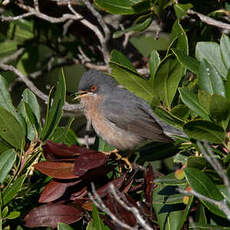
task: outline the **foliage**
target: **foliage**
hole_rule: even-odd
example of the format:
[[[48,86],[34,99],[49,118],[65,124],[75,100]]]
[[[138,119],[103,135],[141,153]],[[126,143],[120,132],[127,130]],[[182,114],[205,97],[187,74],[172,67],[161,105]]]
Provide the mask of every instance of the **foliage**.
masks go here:
[[[230,167],[229,148],[230,92],[230,38],[224,31],[215,29],[190,17],[196,11],[222,20],[229,15],[230,5],[225,1],[210,1],[201,5],[196,1],[135,0],[129,1],[107,0],[109,1],[94,0],[94,7],[104,16],[119,15],[119,19],[126,28],[111,29],[113,33],[108,44],[111,51],[109,65],[111,75],[122,85],[135,94],[148,102],[157,116],[166,123],[183,130],[187,137],[175,137],[174,144],[150,143],[138,149],[131,159],[133,168],[131,172],[126,168],[125,162],[114,154],[106,155],[102,152],[114,149],[99,138],[89,150],[78,143],[79,130],[73,131],[72,118],[64,125],[63,108],[69,92],[73,91],[73,80],[76,72],[82,72],[72,65],[76,62],[90,68],[93,62],[99,66],[102,61],[106,61],[106,49],[99,47],[100,41],[95,41],[95,34],[76,22],[80,29],[76,33],[71,26],[64,34],[65,22],[58,25],[35,17],[1,22],[0,37],[0,67],[2,71],[0,77],[0,229],[56,228],[61,230],[80,229],[94,230],[123,229],[113,219],[117,219],[133,228],[137,226],[144,229],[176,230],[185,229],[228,229],[230,225],[230,188],[229,177]],[[54,79],[56,86],[50,89],[46,108],[46,116],[42,114],[43,108],[36,97],[40,95],[33,86],[44,79],[40,77],[47,72],[56,74],[56,69],[59,77]],[[7,61],[31,82],[23,79],[27,86],[23,91],[15,94],[9,90],[9,85],[17,84],[15,75],[20,76],[12,68],[7,71],[4,59],[15,53],[21,52],[16,58]],[[5,16],[14,16],[22,13],[17,1],[8,4],[4,1],[6,6],[2,7]],[[58,11],[51,14],[57,17],[68,8],[64,4],[61,8],[54,0],[40,5],[40,12],[47,12],[48,4]],[[159,40],[153,38],[152,24],[159,21],[165,25],[160,29],[167,34],[166,42],[161,32]],[[166,167],[164,159],[170,157],[171,166]],[[124,37],[130,39],[127,46],[121,44]],[[75,10],[83,9],[85,5],[76,3]],[[146,69],[149,76],[143,76],[140,69]],[[159,162],[165,167],[156,167]],[[65,71],[59,71],[64,65]],[[68,75],[74,75],[69,80]],[[140,220],[144,220],[145,227]]]

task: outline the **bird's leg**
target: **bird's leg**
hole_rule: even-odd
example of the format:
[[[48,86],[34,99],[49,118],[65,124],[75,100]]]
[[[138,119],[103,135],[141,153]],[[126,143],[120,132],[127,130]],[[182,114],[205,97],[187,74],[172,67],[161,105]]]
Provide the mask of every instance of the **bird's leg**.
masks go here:
[[[87,120],[86,129],[86,135],[84,136],[86,147],[89,148],[89,132],[91,129],[91,124],[92,124],[91,120]]]
[[[123,156],[119,154],[119,150],[118,149],[114,149],[114,150],[107,152],[102,152],[106,155],[110,155],[113,154],[115,155],[117,160],[120,160],[124,162],[125,164],[125,168],[130,170],[131,172],[132,168],[132,165],[130,161],[128,159],[132,154],[132,152],[128,152],[130,153],[125,157],[121,157]]]

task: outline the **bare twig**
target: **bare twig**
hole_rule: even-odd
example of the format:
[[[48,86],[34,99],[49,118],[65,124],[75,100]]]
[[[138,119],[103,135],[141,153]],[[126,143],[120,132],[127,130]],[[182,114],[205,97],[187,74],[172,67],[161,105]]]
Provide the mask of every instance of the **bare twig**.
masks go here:
[[[142,225],[143,229],[147,230],[151,230],[153,229],[149,226],[141,215],[137,208],[136,208],[133,206],[129,206],[121,199],[116,190],[113,184],[111,184],[110,187],[111,194],[112,194],[117,202],[124,208],[128,211],[132,212],[134,215],[137,221],[140,225],[141,227]]]
[[[104,212],[113,220],[115,224],[119,225],[119,226],[128,230],[134,230],[134,228],[130,226],[125,223],[124,223],[115,216],[106,206],[98,194],[97,194],[94,184],[92,184],[92,189],[93,195],[89,193],[90,200],[91,199],[94,203],[95,205]]]
[[[222,22],[219,21],[207,16],[200,13],[196,12],[192,10],[189,10],[188,9],[187,14],[192,15],[197,15],[201,21],[209,25],[210,25],[220,28],[228,30],[230,30],[230,24],[229,24]]]
[[[230,196],[230,184],[229,180],[224,171],[222,167],[216,158],[212,151],[210,147],[207,143],[203,143],[205,144],[203,145],[199,142],[197,142],[197,144],[201,152],[207,160],[212,166],[219,175],[223,181],[228,191],[228,192]]]
[[[1,58],[0,64],[2,64],[6,63],[10,61],[16,60],[19,56],[23,54],[24,50],[24,48],[21,48],[19,49],[14,53],[2,59]]]
[[[0,64],[0,68],[4,70],[5,71],[10,71],[14,73],[19,77],[21,81],[23,81],[30,90],[41,99],[46,103],[48,103],[48,96],[41,91],[34,85],[32,81],[30,81],[28,77],[24,76],[19,70],[14,67],[14,66],[2,63]],[[69,111],[77,111],[82,109],[82,106],[79,104],[71,104],[65,103],[65,104],[63,107],[64,110]]]
[[[228,220],[230,220],[230,210],[225,199],[220,201],[215,200],[205,196],[193,190],[192,190],[189,192],[185,190],[178,188],[177,191],[183,194],[191,196],[192,195],[193,195],[199,198],[200,199],[201,199],[217,206],[218,208],[224,212]]]

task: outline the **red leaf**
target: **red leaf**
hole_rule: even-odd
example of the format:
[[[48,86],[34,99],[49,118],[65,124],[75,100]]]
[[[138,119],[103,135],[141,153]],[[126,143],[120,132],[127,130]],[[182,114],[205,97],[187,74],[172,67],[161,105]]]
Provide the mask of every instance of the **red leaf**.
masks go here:
[[[109,191],[109,187],[112,183],[114,185],[116,189],[119,189],[122,185],[125,179],[126,175],[126,173],[124,174],[120,177],[106,184],[98,189],[97,189],[96,193],[97,192],[99,196],[103,198],[103,197],[107,195]]]
[[[90,153],[80,155],[76,160],[75,162],[74,171],[75,175],[79,176],[79,177],[83,175],[89,170],[97,168],[105,164],[107,160],[107,158],[105,154],[98,152],[94,152],[92,153],[88,152]]]
[[[152,206],[152,202],[153,188],[154,185],[153,182],[155,178],[151,164],[149,164],[145,172],[145,182],[146,184],[145,189],[144,193],[145,191],[146,204],[151,207]]]
[[[91,150],[84,147],[82,147],[75,145],[68,146],[64,144],[60,143],[55,143],[49,140],[46,143],[45,148],[45,152],[53,153],[54,155],[67,157],[71,157],[80,155],[86,153],[92,152],[96,152],[95,150]]]
[[[55,181],[50,181],[50,183],[46,185],[40,196],[39,202],[42,203],[50,202],[56,200],[61,197],[64,193],[67,187],[67,185],[66,183],[62,183]]]
[[[78,178],[73,172],[74,163],[64,162],[54,162],[44,161],[46,162],[41,162],[34,165],[35,168],[44,174],[58,179],[71,179]]]
[[[51,227],[53,228],[57,227],[58,222],[62,222],[68,224],[70,224],[79,220],[82,216],[82,210],[79,210],[73,207],[61,204],[49,204],[47,205],[43,205],[35,208],[29,212],[24,219],[26,223],[24,224],[28,227]]]

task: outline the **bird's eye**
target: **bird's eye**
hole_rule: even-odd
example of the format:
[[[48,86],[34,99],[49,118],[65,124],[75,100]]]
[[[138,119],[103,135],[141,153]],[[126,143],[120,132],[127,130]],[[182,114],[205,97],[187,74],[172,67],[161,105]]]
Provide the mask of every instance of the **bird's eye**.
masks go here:
[[[90,89],[91,92],[95,92],[97,90],[97,86],[96,85],[92,85]]]

